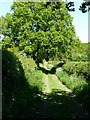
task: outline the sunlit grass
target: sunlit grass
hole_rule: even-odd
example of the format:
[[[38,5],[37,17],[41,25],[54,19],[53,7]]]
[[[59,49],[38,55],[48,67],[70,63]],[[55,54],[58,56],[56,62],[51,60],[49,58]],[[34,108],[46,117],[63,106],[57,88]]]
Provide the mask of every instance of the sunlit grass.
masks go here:
[[[61,82],[67,86],[67,87],[71,89],[76,93],[81,91],[85,88],[83,87],[86,86],[88,87],[88,83],[86,81],[86,79],[85,79],[80,76],[78,76],[75,74],[70,75],[65,72],[66,71],[60,70],[62,71],[57,71],[56,74],[60,80],[61,81],[63,81]]]
[[[65,87],[60,84],[58,78],[54,75],[49,75],[51,74],[48,75],[50,87],[52,90],[54,89],[63,90],[61,91],[66,91]]]

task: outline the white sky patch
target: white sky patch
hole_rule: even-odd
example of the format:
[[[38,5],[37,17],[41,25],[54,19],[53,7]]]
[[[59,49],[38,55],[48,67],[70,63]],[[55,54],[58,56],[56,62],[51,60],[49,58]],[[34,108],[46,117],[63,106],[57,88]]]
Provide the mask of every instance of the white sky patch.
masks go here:
[[[64,1],[71,2],[69,1],[73,2],[71,1],[76,2],[81,2],[86,1],[90,1],[90,0],[62,0],[61,1]],[[18,0],[0,0],[2,2],[11,2],[16,1]],[[39,1],[41,1],[39,0],[19,0],[22,1],[36,1],[34,2]],[[50,0],[53,1],[58,1],[60,0]],[[43,1],[49,1],[47,0],[41,0]]]
[[[13,2],[15,0],[0,0],[0,2]]]
[[[0,42],[2,42],[2,40],[4,37],[5,36],[0,34]]]

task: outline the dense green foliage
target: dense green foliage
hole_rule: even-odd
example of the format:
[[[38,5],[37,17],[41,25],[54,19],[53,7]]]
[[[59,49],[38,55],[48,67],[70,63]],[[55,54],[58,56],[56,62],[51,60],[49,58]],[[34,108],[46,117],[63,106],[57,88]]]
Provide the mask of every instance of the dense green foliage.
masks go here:
[[[70,75],[66,72],[62,70],[56,72],[57,75],[64,84],[65,84],[76,93],[81,92],[79,91],[83,90],[84,86],[86,86],[87,85],[88,87],[88,83],[86,81],[84,77],[83,79],[80,75],[79,78],[76,74],[72,74]],[[67,79],[68,79],[68,80],[67,81]]]
[[[25,119],[33,119],[34,116],[34,119],[38,119],[38,116],[40,119],[40,117],[37,113],[38,109],[40,112],[40,110],[42,111],[44,110],[39,107],[44,105],[42,104],[41,98],[43,99],[42,93],[43,83],[43,76],[44,74],[40,71],[36,69],[37,67],[35,63],[31,58],[27,58],[24,54],[16,49],[18,48],[15,48],[13,49],[3,50],[3,107],[3,119]],[[59,89],[61,89],[57,83],[59,82],[55,81],[54,82],[53,75],[51,80],[51,75],[49,75],[50,79],[50,88],[53,89],[57,89],[50,94],[49,95],[49,99],[47,103],[48,109],[50,112],[50,114],[48,114],[50,118],[67,118],[77,117],[75,106],[75,104],[71,101],[70,100],[69,96],[64,92]],[[66,110],[66,105],[68,108],[68,109],[66,113],[63,111]],[[59,93],[61,95],[56,95]],[[72,104],[72,108],[71,106]],[[63,109],[60,109],[61,108]]]
[[[3,119],[26,119],[36,117],[35,115],[34,115],[36,111],[34,109],[35,105],[38,104],[38,94],[40,94],[43,86],[42,73],[38,71],[35,72],[35,66],[36,66],[33,60],[25,58],[20,55],[19,54],[15,55],[12,50],[3,50],[2,53],[3,64],[2,69],[3,76],[2,74],[3,79],[2,90],[3,95],[2,96],[3,101],[2,105],[3,113]],[[14,50],[16,50],[15,48]]]
[[[81,43],[80,46],[79,45],[76,49],[72,49],[72,54],[71,61],[88,61],[89,60],[88,56],[89,58],[89,43]]]
[[[88,62],[90,58],[90,53],[88,49],[88,45],[90,45],[90,43],[80,43],[79,39],[76,36],[74,28],[72,24],[72,18],[68,12],[66,7],[66,3],[62,2],[14,2],[11,7],[12,13],[8,14],[4,17],[0,17],[0,30],[1,28],[0,34],[2,34],[5,36],[1,44],[0,42],[0,49],[2,46],[2,52],[3,52],[2,56],[3,64],[2,70],[3,76],[3,85],[2,83],[3,88],[2,93],[3,91],[3,117],[9,119],[17,118],[20,119],[33,118],[33,115],[37,120],[37,113],[36,115],[38,103],[41,105],[41,100],[43,97],[42,92],[46,86],[44,82],[46,81],[48,85],[51,90],[56,89],[56,94],[54,90],[50,95],[47,104],[49,108],[51,113],[50,118],[56,118],[54,117],[61,118],[65,118],[64,113],[70,118],[77,116],[73,112],[70,105],[69,97],[66,93],[62,91],[58,91],[58,89],[63,89],[58,83],[58,79],[56,82],[56,76],[51,74],[56,74],[63,84],[64,84],[71,89],[81,103],[87,107],[87,100],[90,96],[88,92],[90,88],[90,84],[89,79],[90,76],[89,67],[90,64]],[[65,108],[66,106],[70,108],[66,114],[65,112]],[[60,95],[57,95],[58,92]],[[47,82],[48,80],[49,78],[49,82]],[[56,113],[57,110],[57,115]]]
[[[29,58],[25,57],[27,56],[22,56],[24,55],[21,51],[19,55],[19,50],[17,53],[15,50],[17,49],[15,48],[12,50],[16,52],[13,53],[18,57],[21,63],[24,70],[25,76],[29,84],[33,86],[37,86],[40,91],[42,91],[43,85],[43,76],[42,71],[38,70],[37,71],[37,66],[34,61],[33,59]]]
[[[43,61],[43,59],[50,60],[48,59],[57,57],[61,59],[70,58],[71,56],[71,49],[74,47],[79,45],[81,43],[80,42],[76,36],[75,32],[74,27],[72,24],[72,18],[68,12],[68,11],[64,2],[20,2],[14,2],[11,8],[13,12],[12,14],[7,14],[5,18],[3,17],[1,17],[2,25],[1,24],[2,30],[1,32],[5,37],[3,41],[3,47],[9,47],[18,46],[20,50],[23,50],[26,54],[32,56],[35,61],[37,64]]]
[[[83,75],[86,79],[89,79],[90,77],[90,72],[89,65],[90,63],[88,62],[67,62],[67,63],[63,65],[63,69],[70,74],[74,74],[75,73],[79,75]]]
[[[84,107],[86,107],[87,112],[90,113],[90,108],[87,106],[90,106],[89,101],[90,96],[89,89],[90,91],[90,86],[86,81],[86,79],[81,77],[82,76],[77,76],[76,74],[72,74],[70,75],[66,72],[62,70],[58,71],[56,73],[57,77],[61,80],[59,81],[62,81],[63,85],[64,84],[73,91],[73,93],[75,96]]]

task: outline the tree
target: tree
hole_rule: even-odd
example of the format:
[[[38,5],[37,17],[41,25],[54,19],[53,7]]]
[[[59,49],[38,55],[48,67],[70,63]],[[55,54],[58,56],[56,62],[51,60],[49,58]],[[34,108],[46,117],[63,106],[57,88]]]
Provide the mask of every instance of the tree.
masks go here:
[[[31,55],[36,62],[38,64],[43,61],[43,59],[49,60],[51,58],[57,57],[61,59],[68,58],[72,57],[71,56],[71,51],[72,47],[77,46],[78,46],[80,42],[75,33],[74,27],[72,24],[72,18],[68,12],[67,8],[66,7],[66,3],[62,2],[14,2],[10,9],[14,10],[12,14],[6,14],[8,15],[4,18],[5,22],[5,31],[5,33],[3,28],[1,33],[5,35],[4,42],[5,40],[5,39],[9,39],[9,43],[13,43],[13,45],[18,46],[20,50],[23,50],[27,55]],[[7,30],[8,28],[8,31],[6,31]]]
[[[90,0],[83,0],[87,2],[83,2],[80,7],[80,8],[78,9],[82,11],[82,13],[87,13],[85,12],[90,11]]]

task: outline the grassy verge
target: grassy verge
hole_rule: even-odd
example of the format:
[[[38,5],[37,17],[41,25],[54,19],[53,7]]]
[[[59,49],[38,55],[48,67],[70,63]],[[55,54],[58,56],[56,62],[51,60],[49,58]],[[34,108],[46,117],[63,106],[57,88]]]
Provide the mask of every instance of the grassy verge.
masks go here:
[[[75,103],[73,103],[73,102],[70,98],[70,96],[69,96],[63,91],[59,89],[60,90],[53,90],[51,94],[47,97],[49,97],[49,101],[48,99],[47,103],[49,114],[50,119],[55,119],[60,120],[58,119],[66,120],[73,119],[71,120],[76,119],[82,118],[78,115],[78,111],[76,107]]]
[[[32,119],[37,117],[36,110],[37,112],[36,106],[38,106],[39,98],[38,94],[41,94],[43,86],[43,80],[42,82],[43,76],[43,75],[41,71],[35,70],[36,65],[32,59],[26,58],[19,54],[19,52],[14,51],[16,50],[12,50],[8,49],[10,50],[3,50],[3,56],[2,54],[3,64],[2,72],[3,74],[3,85],[2,83],[3,90],[2,88],[3,95],[2,97],[3,101],[2,106],[3,112],[2,110],[3,118],[4,119]]]
[[[44,78],[42,71],[38,70],[37,71],[37,66],[32,58],[27,58],[23,56],[23,53],[21,53],[18,51],[19,52],[14,52],[14,53],[18,58],[21,63],[24,70],[25,76],[27,80],[28,83],[32,86],[37,86],[40,91],[42,91],[43,87],[43,76]]]
[[[67,85],[67,87],[68,87],[74,91],[74,93],[78,93],[76,92],[83,90],[84,86],[88,86],[88,85],[85,79],[79,76],[78,78],[78,76],[74,74],[70,75],[65,72],[66,71],[60,70],[62,71],[57,71],[56,74],[60,80],[61,82],[62,80],[62,83]]]
[[[68,73],[70,74],[74,74],[75,72],[79,77],[81,75],[82,76],[88,80],[89,80],[90,76],[90,70],[89,65],[90,67],[90,62],[67,62],[67,63],[63,65],[63,69]]]
[[[81,77],[82,76],[77,76],[76,74],[72,74],[70,75],[64,71],[62,70],[58,71],[56,73],[57,76],[63,84],[64,84],[73,91],[73,92],[76,96],[76,97],[80,102],[82,105],[86,107],[86,108],[88,112],[88,100],[89,102],[88,97],[89,95],[88,90],[89,86],[88,88],[88,82],[87,84],[86,79]]]

